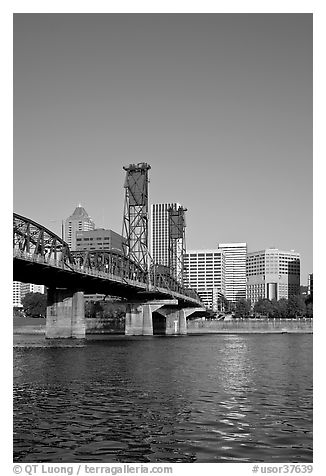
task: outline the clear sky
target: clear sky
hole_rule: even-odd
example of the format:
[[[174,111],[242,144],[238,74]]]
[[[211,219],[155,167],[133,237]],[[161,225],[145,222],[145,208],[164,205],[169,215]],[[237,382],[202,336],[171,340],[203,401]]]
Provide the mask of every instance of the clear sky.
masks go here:
[[[312,184],[312,139],[313,90],[312,14],[14,14],[14,211],[38,222],[60,234],[60,223],[81,203],[97,225],[121,232],[124,200],[124,164],[146,162],[151,165],[149,191],[150,203],[176,201],[187,207],[187,249],[214,248],[218,242],[247,242],[249,252],[272,246],[285,250],[293,249],[301,253],[301,282],[306,285],[308,273],[313,271]]]

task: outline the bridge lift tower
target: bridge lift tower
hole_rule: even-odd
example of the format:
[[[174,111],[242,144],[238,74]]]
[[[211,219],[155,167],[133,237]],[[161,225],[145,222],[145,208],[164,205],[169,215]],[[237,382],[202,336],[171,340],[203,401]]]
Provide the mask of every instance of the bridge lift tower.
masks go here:
[[[123,244],[123,249],[125,257],[131,259],[145,271],[148,271],[149,262],[148,257],[149,256],[148,241],[148,171],[151,167],[146,163],[140,163],[122,167],[126,171],[125,190],[124,216],[123,221],[123,230],[122,234],[125,240]]]
[[[184,257],[186,250],[185,231],[186,225],[185,216],[186,208],[179,206],[178,208],[171,206],[168,210],[168,225],[169,247],[169,267],[174,278],[182,285],[184,284]]]

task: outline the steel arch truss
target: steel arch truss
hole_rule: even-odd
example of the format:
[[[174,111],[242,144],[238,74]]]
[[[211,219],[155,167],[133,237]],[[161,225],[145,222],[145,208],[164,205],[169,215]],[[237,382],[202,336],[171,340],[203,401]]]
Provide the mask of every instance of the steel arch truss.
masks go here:
[[[124,256],[123,254],[108,250],[81,250],[79,251],[73,251],[72,254],[75,263],[78,267],[86,270],[87,269],[103,272],[125,279],[146,283],[147,275],[140,266]]]
[[[158,265],[151,266],[150,274],[138,263],[121,253],[111,250],[91,250],[71,251],[67,243],[55,234],[44,227],[27,218],[13,213],[13,235],[14,261],[26,260],[58,267],[78,273],[92,271],[103,273],[121,278],[127,284],[131,285],[130,280],[144,284],[152,283],[151,287],[152,291],[164,289],[186,296],[200,302],[200,298],[194,290],[183,287],[171,273],[169,267]]]
[[[167,289],[200,301],[201,300],[199,296],[196,291],[190,288],[185,288],[182,283],[173,276],[169,267],[164,265],[154,264],[151,269],[151,282],[157,287]]]
[[[71,265],[74,263],[68,244],[55,234],[49,230],[33,221],[27,218],[14,213],[13,216],[13,244],[14,254],[22,254],[39,258],[45,263],[55,262],[56,264],[61,263]]]

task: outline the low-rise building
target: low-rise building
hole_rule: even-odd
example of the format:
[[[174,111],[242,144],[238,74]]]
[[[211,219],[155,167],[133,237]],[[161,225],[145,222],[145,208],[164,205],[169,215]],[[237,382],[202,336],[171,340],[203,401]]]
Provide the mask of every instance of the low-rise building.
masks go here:
[[[123,237],[119,234],[109,229],[99,228],[94,230],[86,231],[76,231],[76,251],[85,250],[112,250],[123,251],[122,249]]]
[[[123,249],[122,244],[125,239],[119,234],[110,229],[98,228],[100,229],[96,229],[87,231],[76,231],[76,251],[89,250],[89,251],[102,250],[110,250],[117,251],[122,253]],[[101,294],[85,294],[85,301],[95,301],[104,299],[105,296]]]
[[[21,299],[22,299],[29,293],[39,293],[44,294],[45,290],[45,286],[44,285],[40,285],[28,283],[21,283]]]
[[[44,294],[46,288],[42,285],[38,285],[29,283],[24,283],[17,281],[13,281],[13,307],[21,308],[23,307],[22,302],[23,298],[29,293],[36,293],[36,292]]]

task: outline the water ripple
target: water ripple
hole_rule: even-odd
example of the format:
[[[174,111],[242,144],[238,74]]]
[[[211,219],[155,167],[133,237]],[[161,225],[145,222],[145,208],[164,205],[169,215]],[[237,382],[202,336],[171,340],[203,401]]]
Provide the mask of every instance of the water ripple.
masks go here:
[[[29,462],[243,462],[312,462],[312,352],[310,335],[237,336],[233,339],[223,336],[194,336],[183,339],[111,339],[65,345],[45,344],[40,336],[38,341],[28,341],[26,348],[22,337],[14,351],[14,461]]]

